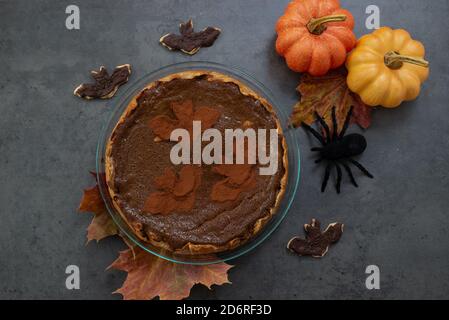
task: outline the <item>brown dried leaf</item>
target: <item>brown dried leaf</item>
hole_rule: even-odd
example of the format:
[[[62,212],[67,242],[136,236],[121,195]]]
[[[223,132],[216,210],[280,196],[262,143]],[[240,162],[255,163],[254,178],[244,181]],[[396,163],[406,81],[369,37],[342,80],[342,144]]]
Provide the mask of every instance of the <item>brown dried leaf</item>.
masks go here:
[[[365,129],[370,126],[371,118],[371,108],[363,103],[358,95],[350,91],[346,84],[347,70],[344,67],[330,72],[326,76],[316,77],[304,73],[301,77],[300,83],[297,89],[301,95],[301,99],[295,106],[291,118],[291,124],[295,127],[299,127],[302,122],[311,125],[315,120],[315,111],[324,118],[328,125],[332,128],[331,112],[334,105],[336,109],[337,122],[340,131],[351,106],[354,106],[353,110],[351,122],[356,123]]]
[[[128,277],[122,287],[115,292],[122,294],[125,299],[151,299],[158,296],[162,299],[180,299],[188,297],[192,286],[198,283],[200,283],[210,288],[213,284],[220,285],[229,283],[227,273],[232,266],[223,263],[205,266],[197,266],[177,264],[170,262],[148,253],[137,246],[125,236],[120,233],[108,213],[104,203],[97,183],[94,187],[85,190],[79,207],[79,211],[86,212],[93,212],[95,216],[88,229],[88,241],[94,239],[98,241],[103,238],[112,235],[119,235],[130,249],[121,252],[119,257],[110,267],[128,272]],[[100,178],[104,179],[103,174]],[[96,177],[96,173],[92,174]]]
[[[122,287],[114,292],[122,295],[124,300],[147,300],[152,299],[158,296],[162,300],[177,300],[185,298],[189,296],[191,288],[196,284],[202,284],[210,289],[212,285],[222,285],[229,282],[227,272],[233,266],[223,263],[199,266],[173,263],[146,252],[138,247],[136,247],[121,252],[117,260],[113,262],[110,268],[121,270],[128,273],[127,277]]]
[[[98,184],[93,187],[89,189],[85,189],[83,195],[78,211],[83,212],[90,212],[94,214],[94,217],[92,221],[87,230],[87,236],[88,242],[94,240],[98,241],[109,236],[118,234],[118,230],[117,227],[109,215],[106,208],[103,200],[101,196]]]

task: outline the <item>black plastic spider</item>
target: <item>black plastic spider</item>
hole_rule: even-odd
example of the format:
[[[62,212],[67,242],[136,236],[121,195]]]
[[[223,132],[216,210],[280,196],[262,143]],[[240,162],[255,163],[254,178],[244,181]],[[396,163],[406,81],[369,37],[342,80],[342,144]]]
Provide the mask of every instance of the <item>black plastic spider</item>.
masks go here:
[[[336,189],[339,194],[342,177],[342,172],[341,165],[345,169],[353,185],[358,187],[350,167],[348,166],[347,162],[351,163],[367,176],[373,178],[372,174],[358,162],[351,158],[361,154],[365,151],[367,144],[366,140],[362,135],[354,133],[345,136],[345,133],[348,128],[353,109],[352,106],[348,113],[341,131],[338,135],[337,131],[337,121],[334,107],[332,110],[332,117],[333,131],[331,136],[329,127],[320,115],[315,112],[316,117],[321,126],[324,130],[325,136],[303,122],[302,126],[314,136],[323,146],[310,149],[314,152],[319,152],[320,156],[314,163],[319,163],[325,159],[327,162],[323,183],[320,191],[324,192],[326,188],[329,179],[332,166],[336,165],[337,175]]]

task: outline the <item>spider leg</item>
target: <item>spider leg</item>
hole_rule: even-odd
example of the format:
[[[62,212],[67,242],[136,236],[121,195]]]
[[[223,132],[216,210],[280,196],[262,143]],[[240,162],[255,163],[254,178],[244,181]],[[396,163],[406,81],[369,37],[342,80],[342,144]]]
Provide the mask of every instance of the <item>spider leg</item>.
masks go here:
[[[303,122],[301,125],[305,130],[310,132],[317,140],[319,140],[322,145],[325,145],[325,141],[321,134],[320,134],[314,129],[305,123]]]
[[[350,159],[348,160],[353,164],[361,171],[367,176],[370,178],[374,178],[372,174],[358,162],[356,160]]]
[[[322,127],[323,127],[326,133],[326,138],[325,136],[327,142],[330,142],[331,137],[330,132],[329,126],[327,124],[321,116],[315,110],[315,116],[318,121]]]
[[[346,163],[342,163],[342,164],[346,171],[350,179],[352,184],[356,187],[358,187],[358,184],[356,182],[351,169]]]
[[[339,138],[342,138],[344,135],[349,125],[350,121],[353,111],[353,106],[351,106],[347,115],[342,129],[339,135]]]
[[[342,171],[340,165],[337,163],[336,162],[337,175],[336,190],[338,194],[340,194],[340,190],[342,178]]]
[[[335,105],[332,109],[332,119],[333,129],[332,136],[332,140],[335,140],[338,136],[337,131],[338,133],[338,126],[336,116],[336,108]]]
[[[332,169],[332,164],[330,163],[328,163],[326,167],[325,172],[324,178],[322,183],[321,192],[324,192],[326,188],[330,175],[331,167]]]

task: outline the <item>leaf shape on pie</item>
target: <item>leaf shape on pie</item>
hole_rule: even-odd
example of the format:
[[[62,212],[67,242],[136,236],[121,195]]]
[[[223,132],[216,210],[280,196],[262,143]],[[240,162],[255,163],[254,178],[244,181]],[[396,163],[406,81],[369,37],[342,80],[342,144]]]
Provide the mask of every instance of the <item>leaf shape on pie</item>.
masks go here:
[[[193,128],[193,121],[201,121],[201,132],[210,128],[217,122],[221,115],[219,111],[213,108],[203,106],[195,109],[192,100],[187,100],[183,102],[173,102],[171,106],[175,119],[169,117],[165,115],[159,115],[149,120],[149,126],[156,136],[163,140],[169,140],[172,131],[178,128],[182,128],[188,130],[191,135]]]
[[[185,165],[180,169],[179,174],[176,174],[172,168],[166,168],[163,175],[156,177],[154,181],[155,186],[161,191],[152,192],[148,197],[145,202],[143,210],[151,214],[168,214],[175,211],[184,212],[189,212],[194,206],[196,195],[195,191],[200,186],[202,172],[200,167],[192,165]]]
[[[255,165],[245,164],[220,164],[222,165],[217,165],[212,168],[213,171],[225,177],[225,178],[219,181],[213,185],[211,193],[211,200],[219,202],[232,201],[236,200],[241,193],[256,187],[256,172],[253,167]]]
[[[217,173],[228,178],[228,182],[233,185],[238,186],[242,185],[249,177],[251,173],[251,169],[253,165],[247,164],[223,164],[214,166],[212,170]]]

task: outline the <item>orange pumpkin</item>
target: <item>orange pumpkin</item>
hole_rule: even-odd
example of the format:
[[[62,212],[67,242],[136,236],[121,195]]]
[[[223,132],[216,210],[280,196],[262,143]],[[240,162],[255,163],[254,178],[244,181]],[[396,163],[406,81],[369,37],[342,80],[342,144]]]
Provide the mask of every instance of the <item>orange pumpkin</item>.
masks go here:
[[[276,30],[278,37],[276,43],[276,50],[280,55],[285,57],[288,67],[294,71],[299,72],[307,72],[314,76],[320,76],[325,74],[331,69],[339,68],[345,61],[347,53],[353,49],[356,44],[356,38],[353,32],[354,24],[354,18],[350,12],[341,8],[338,0],[295,0],[288,4],[284,15],[278,19]]]

